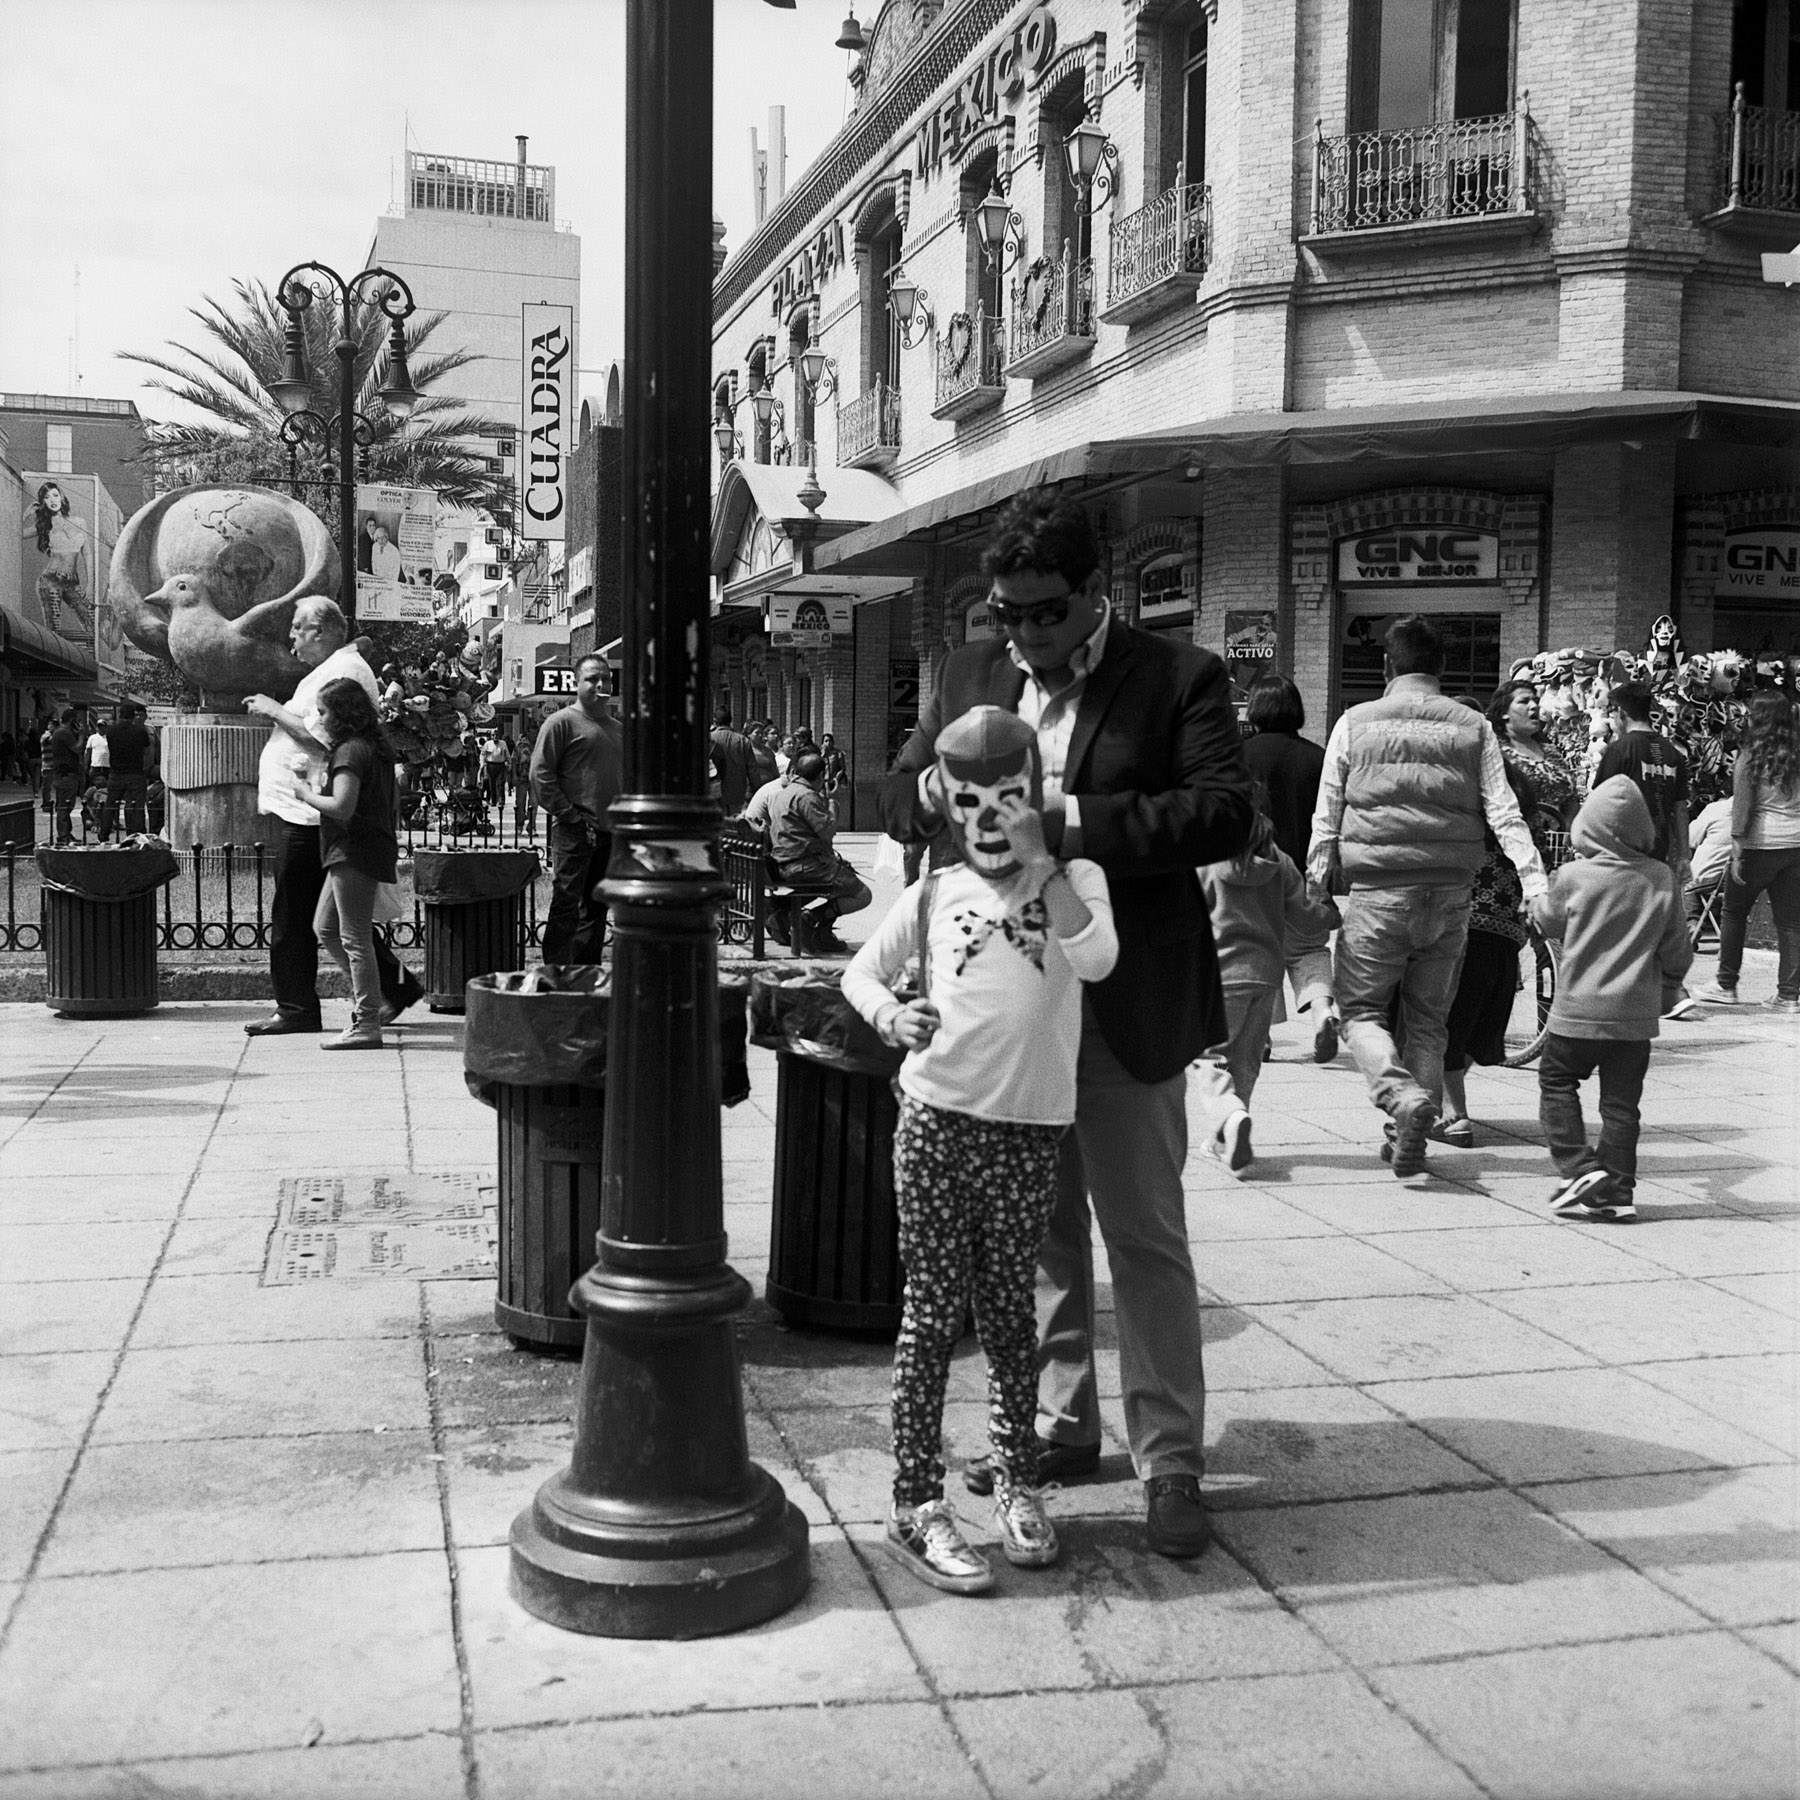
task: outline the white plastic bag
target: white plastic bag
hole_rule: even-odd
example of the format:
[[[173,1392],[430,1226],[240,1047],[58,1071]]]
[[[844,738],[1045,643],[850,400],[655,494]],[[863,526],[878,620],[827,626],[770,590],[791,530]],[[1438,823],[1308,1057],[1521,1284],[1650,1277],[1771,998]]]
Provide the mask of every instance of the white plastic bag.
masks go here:
[[[883,834],[879,840],[873,862],[873,871],[878,876],[890,876],[904,881],[904,847],[890,836]]]

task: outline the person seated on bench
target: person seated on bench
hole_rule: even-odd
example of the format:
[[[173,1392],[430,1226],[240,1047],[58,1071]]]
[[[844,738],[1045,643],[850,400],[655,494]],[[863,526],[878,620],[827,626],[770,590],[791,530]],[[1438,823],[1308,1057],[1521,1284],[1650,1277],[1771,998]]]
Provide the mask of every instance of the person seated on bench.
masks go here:
[[[869,907],[873,895],[849,863],[831,847],[838,821],[835,801],[826,797],[824,759],[814,751],[795,756],[785,776],[758,789],[744,810],[742,822],[764,833],[780,883],[807,896],[799,908],[814,953],[847,954],[849,949],[834,931],[835,919]],[[796,951],[807,947],[796,942]]]

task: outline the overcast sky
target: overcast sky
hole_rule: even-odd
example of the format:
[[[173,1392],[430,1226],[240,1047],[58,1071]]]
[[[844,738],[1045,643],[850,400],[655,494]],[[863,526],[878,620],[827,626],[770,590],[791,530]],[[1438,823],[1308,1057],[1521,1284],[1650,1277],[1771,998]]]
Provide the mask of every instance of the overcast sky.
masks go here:
[[[314,256],[350,274],[362,265],[377,217],[399,198],[404,147],[511,162],[516,133],[529,135],[529,160],[556,166],[558,214],[583,237],[582,338],[585,366],[597,370],[623,349],[623,0],[53,0],[0,1],[0,390],[133,398],[148,417],[174,417],[175,403],[142,388],[139,373],[114,353],[197,336],[185,310],[207,295],[228,297],[234,277],[274,281],[291,265]],[[768,107],[786,105],[790,185],[846,118],[845,54],[834,47],[846,0],[800,0],[792,13],[752,0],[716,0],[714,204],[735,250],[752,227],[748,131],[765,134]]]

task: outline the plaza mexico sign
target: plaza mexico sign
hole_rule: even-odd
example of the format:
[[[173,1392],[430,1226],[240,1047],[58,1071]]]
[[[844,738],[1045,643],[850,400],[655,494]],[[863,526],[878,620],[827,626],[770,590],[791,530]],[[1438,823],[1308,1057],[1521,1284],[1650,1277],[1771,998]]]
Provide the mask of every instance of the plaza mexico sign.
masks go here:
[[[941,168],[946,158],[957,156],[966,140],[998,118],[1003,100],[1016,96],[1030,78],[1044,69],[1055,56],[1057,38],[1055,21],[1047,5],[1037,5],[1011,30],[991,45],[978,63],[968,70],[918,129],[915,138],[915,170],[921,180],[930,180]]]
[[[1490,582],[1498,580],[1498,534],[1451,527],[1426,526],[1387,529],[1339,540],[1337,547],[1337,580],[1344,583],[1375,584]]]
[[[1767,527],[1727,533],[1714,595],[1732,597],[1764,594],[1789,598],[1800,597],[1800,529],[1789,527]]]
[[[797,303],[821,291],[826,281],[842,268],[846,260],[844,227],[841,218],[828,221],[818,233],[779,273],[770,285],[771,313],[778,318],[785,318]]]

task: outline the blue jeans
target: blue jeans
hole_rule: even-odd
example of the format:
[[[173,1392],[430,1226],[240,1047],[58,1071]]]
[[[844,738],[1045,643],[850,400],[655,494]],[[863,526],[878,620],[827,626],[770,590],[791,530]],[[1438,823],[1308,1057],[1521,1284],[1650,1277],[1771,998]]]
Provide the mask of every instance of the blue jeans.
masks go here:
[[[1597,1166],[1607,1172],[1624,1195],[1634,1192],[1641,1096],[1651,1051],[1650,1040],[1603,1040],[1566,1037],[1553,1033],[1546,1037],[1539,1066],[1540,1118],[1558,1173],[1567,1181]],[[1582,1113],[1579,1083],[1598,1072],[1601,1130],[1597,1144],[1590,1150]]]
[[[1425,1097],[1441,1108],[1448,1013],[1454,996],[1467,937],[1471,887],[1467,884],[1357,889],[1340,902],[1342,924],[1337,941],[1334,977],[1345,1042],[1368,1084],[1375,1104],[1392,1116],[1402,1104]],[[1403,1051],[1388,1028],[1388,1012],[1397,995]]]

